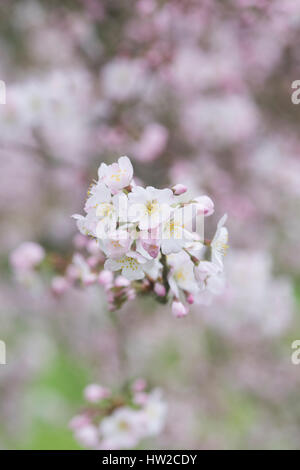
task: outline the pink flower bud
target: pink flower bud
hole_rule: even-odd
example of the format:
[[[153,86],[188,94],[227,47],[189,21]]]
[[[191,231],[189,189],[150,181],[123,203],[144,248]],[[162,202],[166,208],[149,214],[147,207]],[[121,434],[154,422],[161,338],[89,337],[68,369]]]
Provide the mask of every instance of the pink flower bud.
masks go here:
[[[115,280],[115,286],[118,287],[128,287],[130,285],[130,281],[123,276],[119,275],[121,276],[117,276],[117,278]]]
[[[133,391],[138,392],[144,391],[144,388],[145,390],[147,384],[145,380],[146,379],[140,378],[135,380],[132,386]]]
[[[107,288],[108,287],[112,284],[113,280],[113,274],[111,271],[107,270],[104,270],[99,273],[98,280],[99,284]]]
[[[51,285],[52,292],[57,295],[61,295],[66,292],[66,291],[70,286],[69,282],[68,281],[65,277],[61,276],[57,276],[53,278]]]
[[[105,398],[109,397],[111,393],[109,389],[101,386],[97,384],[91,384],[86,387],[84,391],[84,395],[86,400],[92,403],[96,403]]]
[[[93,273],[87,273],[82,279],[82,281],[85,286],[89,286],[95,283],[97,279],[97,276]]]
[[[166,290],[164,286],[165,285],[163,285],[159,283],[155,283],[154,290],[155,293],[160,297],[164,297],[166,294]]]
[[[207,196],[203,195],[205,196],[197,197],[196,196],[195,201],[197,201],[197,212],[198,214],[202,214],[206,216],[209,216],[213,214],[214,212],[214,204],[212,200]]]
[[[187,297],[186,298],[186,299],[189,304],[193,304],[194,302],[194,295],[190,293],[189,293]]]
[[[136,291],[133,289],[129,289],[127,293],[127,296],[128,300],[134,300],[136,297]]]
[[[172,306],[172,312],[174,316],[178,318],[186,316],[188,313],[188,308],[181,302],[177,301],[173,301]]]
[[[187,191],[187,187],[185,185],[181,184],[176,184],[176,185],[172,187],[172,190],[175,195],[179,195],[183,194]]]

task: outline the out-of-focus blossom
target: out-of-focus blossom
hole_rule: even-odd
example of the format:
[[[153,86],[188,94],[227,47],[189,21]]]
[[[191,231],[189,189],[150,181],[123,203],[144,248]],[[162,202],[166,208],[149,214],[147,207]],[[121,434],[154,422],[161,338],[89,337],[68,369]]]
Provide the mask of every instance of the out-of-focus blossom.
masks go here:
[[[95,406],[99,405],[99,408],[93,408],[91,415],[88,409],[84,415],[78,415],[73,418],[70,423],[70,428],[74,431],[74,435],[78,442],[85,447],[101,449],[122,449],[135,448],[143,438],[158,435],[162,430],[165,423],[167,408],[166,404],[163,399],[160,390],[146,391],[146,384],[144,380],[140,379],[132,384],[132,388],[128,391],[129,395],[124,395],[124,398],[116,397],[113,394],[107,393],[107,389],[94,384],[87,386],[84,393],[87,400]],[[137,394],[143,395],[143,400],[137,398]],[[133,407],[130,401],[131,399],[136,403]]]
[[[45,253],[44,249],[38,244],[33,242],[24,242],[11,253],[10,260],[13,267],[16,271],[28,271],[32,269],[40,263],[44,259]]]
[[[109,389],[104,387],[97,384],[91,384],[86,387],[84,391],[84,395],[86,400],[92,403],[96,403],[105,398],[109,397],[111,393]]]
[[[137,60],[132,60],[124,58],[119,58],[107,64],[102,71],[101,76],[101,80],[104,93],[107,97],[117,101],[124,101],[128,99],[132,99],[138,97],[143,90],[145,86],[146,77],[144,68],[142,62]]]
[[[150,162],[156,159],[163,151],[167,143],[168,135],[167,129],[163,126],[157,123],[152,123],[147,126],[142,135],[139,141],[133,147],[132,151],[136,159],[145,162]]]
[[[66,292],[70,285],[68,281],[65,277],[61,276],[57,276],[52,279],[51,287],[53,292],[58,295],[64,294]]]
[[[188,309],[182,302],[175,300],[174,300],[172,304],[172,312],[174,316],[178,318],[186,316],[188,313]]]

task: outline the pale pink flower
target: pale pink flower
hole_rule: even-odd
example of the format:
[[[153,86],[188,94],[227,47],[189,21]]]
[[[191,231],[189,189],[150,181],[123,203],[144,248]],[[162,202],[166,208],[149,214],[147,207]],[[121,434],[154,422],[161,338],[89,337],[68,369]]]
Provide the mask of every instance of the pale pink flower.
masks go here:
[[[128,216],[130,221],[137,222],[141,230],[146,230],[155,228],[162,223],[170,218],[171,213],[171,209],[170,205],[174,202],[173,198],[174,198],[172,191],[166,188],[161,190],[150,186],[144,188],[140,186],[134,186],[128,197],[129,203],[129,212]]]
[[[112,284],[113,278],[113,273],[110,271],[106,270],[102,270],[99,274],[98,279],[99,284],[107,288],[108,287]]]
[[[109,270],[116,271],[121,270],[123,276],[129,280],[136,280],[143,279],[145,275],[144,268],[147,268],[149,261],[142,256],[138,253],[133,251],[129,251],[126,255],[119,259],[110,259],[112,258],[107,259],[104,265],[104,268]]]
[[[114,283],[116,287],[126,287],[130,286],[130,281],[123,276],[119,275],[120,276],[117,276]]]
[[[118,163],[114,163],[110,165],[103,163],[101,165],[98,172],[99,180],[103,181],[106,185],[109,188],[115,193],[120,190],[130,185],[133,175],[133,168],[131,162],[127,156],[123,156],[118,159]]]
[[[209,216],[213,214],[214,212],[214,204],[212,200],[208,196],[204,195],[205,196],[202,196],[194,198],[194,202],[195,200],[197,203],[197,214],[202,214],[206,216]]]
[[[162,397],[161,390],[155,388],[151,393],[147,395],[147,399],[144,407],[141,413],[143,422],[145,427],[144,432],[146,436],[153,436],[159,434],[162,430],[164,426],[167,412],[167,406]]]
[[[143,249],[152,258],[156,258],[158,255],[160,248],[160,240],[158,234],[158,230],[154,229],[150,231],[140,231],[139,235],[139,239],[137,241],[137,250],[141,252],[141,254],[145,254],[144,253]]]
[[[155,282],[154,288],[154,292],[160,297],[164,297],[166,294],[166,289],[163,284],[157,282],[156,284]]]
[[[90,425],[83,426],[78,429],[76,429],[75,433],[75,437],[82,446],[90,448],[94,448],[98,446],[99,444],[99,433],[97,427],[93,425],[89,424]]]
[[[138,143],[134,145],[132,150],[134,155],[136,159],[145,162],[154,161],[162,153],[166,146],[168,138],[168,133],[167,129],[163,126],[157,123],[152,123],[147,126],[144,131]]]
[[[130,249],[132,242],[130,235],[127,231],[120,229],[109,233],[109,239],[108,237],[104,239],[100,240],[100,245],[106,256],[113,259],[118,259],[125,255]]]
[[[111,393],[109,389],[105,387],[101,386],[97,384],[90,384],[85,388],[84,393],[86,400],[92,403],[96,403],[105,398],[109,397]]]
[[[140,412],[127,407],[121,407],[115,411],[109,416],[104,418],[100,424],[100,433],[105,442],[107,440],[111,441],[112,448],[134,448],[142,436],[143,430],[142,421]]]
[[[44,249],[38,244],[33,242],[24,242],[11,253],[10,257],[10,261],[14,269],[22,271],[31,269],[38,265],[44,259],[45,253]]]
[[[101,78],[104,95],[113,100],[121,102],[134,98],[140,95],[145,88],[146,84],[146,76],[143,62],[139,60],[133,60],[125,58],[117,58],[106,64],[102,72]]]
[[[60,295],[66,292],[70,286],[70,284],[68,280],[65,277],[61,276],[57,276],[55,277],[54,277],[51,284],[51,288],[54,294],[59,295]]]
[[[78,253],[75,253],[73,257],[73,266],[76,268],[77,272],[77,276],[83,283],[83,284],[87,286],[92,284],[96,281],[97,277],[93,272],[92,273],[88,264],[82,255]]]
[[[172,304],[172,312],[174,316],[178,318],[186,316],[188,313],[188,309],[182,302],[178,301],[173,301]]]

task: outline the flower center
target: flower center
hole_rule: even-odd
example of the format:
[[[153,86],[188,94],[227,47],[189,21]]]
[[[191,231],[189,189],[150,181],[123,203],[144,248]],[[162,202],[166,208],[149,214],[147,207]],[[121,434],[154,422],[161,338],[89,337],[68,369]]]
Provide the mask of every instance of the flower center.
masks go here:
[[[226,256],[229,246],[229,245],[224,243],[220,241],[217,241],[216,245],[215,246],[216,249],[224,255],[222,256]]]
[[[147,202],[146,206],[147,212],[150,216],[151,215],[157,212],[159,208],[159,205],[157,201],[158,200],[155,200]]]
[[[132,258],[130,257],[125,256],[119,260],[120,265],[121,263],[122,268],[128,268],[135,271],[138,269],[139,264],[135,258]]]
[[[176,271],[175,276],[176,280],[180,281],[184,281],[186,278],[186,276],[183,269]]]
[[[113,205],[108,203],[103,203],[98,206],[96,215],[99,217],[103,218],[108,216],[112,213],[113,209]]]
[[[119,169],[118,171],[110,176],[111,180],[116,181],[114,182],[119,182],[121,181],[121,177],[125,175],[126,175],[126,171],[124,170]]]
[[[121,420],[120,422],[119,420],[118,426],[121,431],[125,431],[129,430],[130,427],[129,426],[128,422],[124,421],[126,420]]]

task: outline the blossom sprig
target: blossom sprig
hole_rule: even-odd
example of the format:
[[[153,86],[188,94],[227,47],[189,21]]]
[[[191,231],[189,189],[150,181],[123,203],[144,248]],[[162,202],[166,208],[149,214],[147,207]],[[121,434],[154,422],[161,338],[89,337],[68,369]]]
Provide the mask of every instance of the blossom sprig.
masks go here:
[[[84,391],[84,396],[88,405],[78,415],[74,416],[70,422],[69,426],[73,430],[75,439],[84,447],[96,449],[123,449],[134,448],[144,439],[158,435],[162,430],[165,423],[167,408],[166,404],[159,389],[149,390],[144,379],[137,379],[130,385],[121,390],[115,391],[97,384],[91,384],[86,387]]]
[[[110,309],[118,308],[127,300],[141,293],[150,293],[163,302],[172,301],[172,312],[177,317],[185,316],[188,312],[188,304],[205,303],[224,289],[224,275],[223,258],[228,247],[228,231],[225,225],[227,214],[219,221],[216,233],[212,240],[208,242],[204,240],[202,235],[205,217],[212,215],[214,211],[214,202],[206,195],[187,200],[186,196],[187,188],[181,183],[170,188],[158,189],[151,186],[143,187],[136,184],[133,178],[133,167],[128,157],[124,156],[111,165],[101,164],[98,171],[98,179],[90,187],[84,209],[85,215],[74,214],[79,231],[84,235],[90,237],[95,241],[99,251],[105,257],[104,271],[97,274],[85,266],[82,258],[75,260],[76,265],[81,265],[84,282],[94,282],[97,277],[108,293]],[[119,273],[116,279],[113,272]]]

